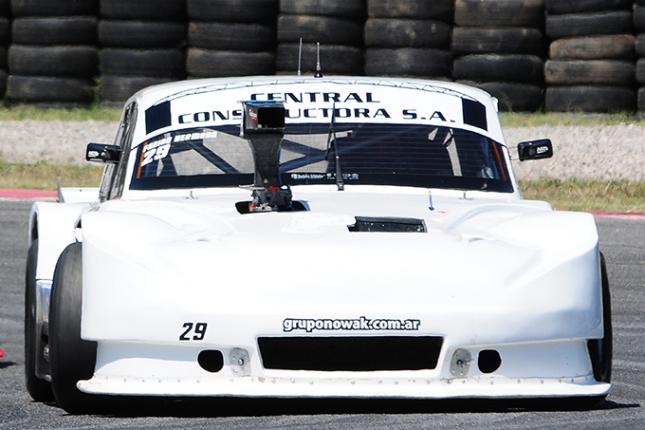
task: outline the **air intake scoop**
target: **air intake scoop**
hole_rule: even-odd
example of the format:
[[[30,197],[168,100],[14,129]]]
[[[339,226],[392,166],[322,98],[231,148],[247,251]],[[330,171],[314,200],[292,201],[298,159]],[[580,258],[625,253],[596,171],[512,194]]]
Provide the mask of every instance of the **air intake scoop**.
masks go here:
[[[356,220],[355,224],[347,226],[350,232],[397,232],[426,233],[427,231],[424,220],[423,219],[390,217],[366,217],[356,216],[355,219]]]

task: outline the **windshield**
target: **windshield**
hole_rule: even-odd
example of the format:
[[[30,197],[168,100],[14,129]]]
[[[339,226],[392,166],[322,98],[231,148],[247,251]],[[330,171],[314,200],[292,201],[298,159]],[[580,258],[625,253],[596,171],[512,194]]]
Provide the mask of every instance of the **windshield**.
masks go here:
[[[283,184],[291,185],[336,183],[336,164],[330,142],[334,135],[343,181],[346,185],[360,184],[413,186],[417,187],[512,192],[512,186],[504,160],[501,145],[476,133],[455,128],[420,125],[378,124],[336,124],[332,134],[328,124],[298,124],[286,126],[280,154],[280,171]],[[253,183],[253,159],[249,143],[239,135],[239,126],[185,129],[159,135],[138,146],[131,188],[142,190],[174,188],[197,188],[247,185]]]

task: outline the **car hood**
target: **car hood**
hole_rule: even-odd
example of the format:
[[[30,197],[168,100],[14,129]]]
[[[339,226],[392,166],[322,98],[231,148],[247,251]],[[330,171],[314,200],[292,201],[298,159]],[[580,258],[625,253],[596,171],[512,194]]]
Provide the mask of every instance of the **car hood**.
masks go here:
[[[155,284],[153,296],[160,298],[156,306],[170,308],[185,295],[199,299],[190,302],[192,313],[209,312],[255,315],[279,314],[284,317],[328,317],[330,308],[336,314],[358,317],[357,312],[403,317],[432,313],[434,318],[446,320],[452,316],[474,314],[495,316],[490,323],[499,324],[512,313],[528,312],[537,307],[544,313],[554,312],[549,325],[577,325],[571,313],[559,313],[560,307],[580,303],[581,312],[588,309],[587,303],[598,300],[584,283],[597,281],[578,274],[591,273],[589,265],[597,265],[597,234],[593,218],[590,214],[554,211],[546,204],[499,198],[471,197],[462,193],[444,193],[433,196],[430,210],[428,190],[387,191],[390,187],[348,190],[339,192],[321,188],[297,194],[310,209],[306,211],[245,214],[236,213],[235,202],[248,197],[248,192],[233,191],[210,197],[112,203],[83,216],[84,256],[90,255],[89,264],[122,264],[125,285]],[[348,227],[356,222],[356,216],[414,218],[424,220],[427,233],[351,232]],[[518,325],[515,329],[524,339],[533,331],[542,338],[549,328]],[[579,316],[584,330],[591,330],[588,315]],[[106,303],[100,292],[86,297]]]

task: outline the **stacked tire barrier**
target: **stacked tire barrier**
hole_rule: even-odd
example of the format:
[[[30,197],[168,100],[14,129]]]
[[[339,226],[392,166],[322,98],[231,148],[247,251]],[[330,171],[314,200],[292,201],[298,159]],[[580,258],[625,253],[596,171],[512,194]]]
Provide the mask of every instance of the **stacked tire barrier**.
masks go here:
[[[314,75],[319,62],[324,75],[404,76],[456,81],[480,87],[498,98],[500,110],[603,112],[645,110],[645,0],[0,0],[0,98],[12,102],[69,107],[90,104],[120,105],[141,87],[188,78],[286,74]]]
[[[98,74],[98,49],[96,41],[97,14],[98,0],[11,0],[13,19],[11,34],[12,43],[8,51],[8,72],[6,98],[11,101],[39,104],[54,104],[66,106],[74,106],[92,103],[94,98],[92,90],[95,78]]]
[[[636,79],[638,87],[637,94],[637,109],[640,111],[645,111],[645,0],[636,0],[634,6],[633,13],[634,25],[634,29],[637,35],[635,46],[635,54],[637,58],[636,65]]]
[[[186,71],[190,77],[198,78],[251,75],[270,75],[275,73],[275,24],[278,7],[278,0],[187,0],[187,8],[189,21],[188,34],[188,50],[186,64]]]
[[[545,78],[547,85],[545,97],[545,110],[551,111],[613,112],[634,110],[636,105],[634,50],[632,0],[546,0],[546,35],[551,41],[549,48],[549,58],[545,65]]]
[[[8,75],[7,70],[8,66],[7,61],[7,52],[10,41],[11,26],[10,13],[10,0],[0,0],[0,98],[4,97],[6,89]]]
[[[311,75],[315,73],[318,62],[318,43],[321,69],[324,74],[345,75],[363,75],[363,32],[365,12],[365,0],[280,0],[279,7],[280,14],[277,20],[277,38],[278,42],[276,64],[278,74],[295,74],[299,70],[304,74]],[[300,40],[302,40],[302,51],[300,51]]]
[[[147,86],[185,78],[184,57],[184,48],[186,36],[185,5],[184,0],[100,0],[100,20],[98,24],[98,39],[102,48],[101,57],[100,100],[105,104],[121,104],[137,91]]]
[[[452,50],[457,57],[454,62],[453,79],[484,89],[498,99],[500,110],[513,111],[534,111],[542,106],[544,50],[542,27],[543,20],[544,0],[504,0],[489,2],[477,0],[455,0],[455,27],[453,31]]]
[[[452,56],[450,46],[454,0],[435,0],[431,1],[417,0],[400,1],[396,0],[367,0],[368,19],[365,24],[364,38],[365,42],[365,74],[377,76],[411,76],[429,78],[450,79],[451,74]]]

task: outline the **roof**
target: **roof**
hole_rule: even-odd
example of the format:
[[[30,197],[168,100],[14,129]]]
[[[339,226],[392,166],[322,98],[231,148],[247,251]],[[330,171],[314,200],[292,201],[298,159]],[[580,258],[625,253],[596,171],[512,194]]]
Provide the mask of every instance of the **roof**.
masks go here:
[[[287,113],[287,123],[310,122],[330,122],[332,107],[337,122],[421,123],[470,129],[504,144],[494,99],[484,91],[457,83],[419,79],[372,77],[351,77],[335,76],[319,78],[298,76],[255,76],[251,77],[218,78],[182,81],[149,87],[138,92],[129,101],[137,101],[145,130],[135,141],[135,145],[148,135],[158,134],[167,129],[187,128],[194,126],[237,125],[241,123],[241,100],[283,100]]]

